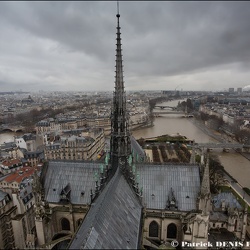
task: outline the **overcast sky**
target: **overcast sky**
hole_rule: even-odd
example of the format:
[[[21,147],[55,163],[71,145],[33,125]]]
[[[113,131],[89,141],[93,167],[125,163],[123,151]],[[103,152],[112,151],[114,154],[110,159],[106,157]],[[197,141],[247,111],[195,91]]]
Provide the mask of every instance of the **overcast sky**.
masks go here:
[[[166,1],[129,2],[121,1],[120,5],[122,42],[124,65],[125,86],[127,90],[224,90],[230,87],[243,87],[250,84],[250,2],[174,2]],[[17,90],[30,91],[46,90],[81,91],[114,90],[114,79],[116,24],[116,2],[38,2],[0,2],[0,91],[13,91]]]

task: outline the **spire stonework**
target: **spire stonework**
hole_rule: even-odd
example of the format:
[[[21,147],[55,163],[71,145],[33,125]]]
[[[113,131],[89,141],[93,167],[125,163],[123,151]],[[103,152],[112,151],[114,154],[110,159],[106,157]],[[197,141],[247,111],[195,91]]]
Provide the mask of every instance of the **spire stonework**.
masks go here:
[[[210,184],[209,169],[209,154],[207,157],[206,165],[204,166],[204,170],[201,186],[201,195],[205,195],[210,194]]]
[[[199,209],[203,211],[201,212],[205,215],[208,215],[211,210],[211,200],[210,185],[209,166],[209,154],[207,157],[206,163],[204,167],[204,170],[202,178],[201,187],[199,197]]]
[[[192,149],[192,153],[190,158],[190,162],[191,164],[195,164],[196,162],[196,157],[195,148],[193,145]]]
[[[114,170],[119,166],[123,171],[128,167],[128,158],[131,153],[131,143],[130,138],[129,125],[128,114],[126,110],[126,95],[124,90],[123,69],[123,65],[121,43],[121,37],[120,26],[119,22],[120,14],[117,14],[117,25],[116,52],[115,89],[113,96],[113,104],[111,112],[111,136],[110,143],[111,161],[111,165]]]
[[[131,141],[131,136],[129,128],[129,118],[128,113],[126,109],[126,94],[124,88],[123,65],[121,43],[121,38],[120,25],[119,21],[120,15],[118,11],[117,18],[117,32],[116,45],[115,86],[115,90],[113,96],[113,103],[111,111],[111,128],[110,151],[110,156],[111,168],[114,175],[118,167],[121,171],[123,175],[129,184],[134,190],[137,196],[141,199],[142,195],[142,189],[140,192],[139,185],[139,178],[133,170],[133,164],[134,160],[132,156]]]

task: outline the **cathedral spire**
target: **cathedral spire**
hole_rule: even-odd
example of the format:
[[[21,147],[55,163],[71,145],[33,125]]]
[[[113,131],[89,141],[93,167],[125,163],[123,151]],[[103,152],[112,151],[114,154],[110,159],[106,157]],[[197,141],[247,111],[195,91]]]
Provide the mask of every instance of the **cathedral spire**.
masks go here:
[[[192,153],[190,158],[190,162],[191,164],[195,164],[196,163],[195,154],[195,148],[193,145],[192,149]]]
[[[128,116],[126,109],[126,95],[124,89],[123,69],[123,65],[121,43],[120,21],[119,6],[117,5],[118,9],[117,10],[118,12],[116,16],[117,17],[116,48],[116,58],[115,63],[116,61],[115,70],[115,88],[113,96],[113,103],[111,113],[111,137],[110,141],[111,163],[113,169],[115,169],[119,166],[123,171],[128,167],[128,158],[131,153],[131,147],[129,127]]]
[[[206,165],[204,166],[204,170],[201,186],[201,194],[204,195],[209,194],[210,192],[210,185],[209,170],[209,155],[207,156]]]
[[[115,87],[117,91],[118,89],[123,91],[124,89],[123,72],[122,56],[121,41],[121,37],[120,26],[119,22],[120,14],[119,13],[116,15],[117,19],[117,36],[116,41],[117,39],[116,50],[116,68],[115,83]]]

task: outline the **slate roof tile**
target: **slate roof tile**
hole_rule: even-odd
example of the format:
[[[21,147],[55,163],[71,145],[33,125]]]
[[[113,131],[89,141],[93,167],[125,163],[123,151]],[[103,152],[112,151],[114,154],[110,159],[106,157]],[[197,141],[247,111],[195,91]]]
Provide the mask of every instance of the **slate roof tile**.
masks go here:
[[[80,162],[54,161],[50,161],[48,167],[47,171],[44,185],[45,191],[45,197],[46,201],[53,203],[58,203],[60,200],[60,194],[63,188],[69,184],[71,188],[71,204],[90,204],[91,200],[90,199],[90,189],[95,190],[95,182],[94,175],[97,170],[98,172],[100,168],[100,164],[96,163]],[[84,191],[84,195],[80,194]]]
[[[167,202],[168,196],[170,193],[171,187],[174,191],[174,193],[178,203],[178,210],[185,211],[189,211],[196,208],[196,201],[198,194],[200,190],[200,179],[199,166],[197,165],[178,164],[178,165],[171,164],[157,165],[149,165],[141,164],[137,166],[137,172],[139,175],[139,187],[143,187],[143,200],[146,204],[146,207],[152,209],[165,209]]]

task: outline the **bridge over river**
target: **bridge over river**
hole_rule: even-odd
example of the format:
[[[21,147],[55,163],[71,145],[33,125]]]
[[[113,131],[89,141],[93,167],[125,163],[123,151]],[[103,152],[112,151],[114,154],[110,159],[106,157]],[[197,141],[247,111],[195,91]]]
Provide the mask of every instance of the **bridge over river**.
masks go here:
[[[165,114],[179,114],[184,115],[186,114],[182,111],[178,111],[177,110],[173,111],[162,111],[156,112],[158,111],[154,111],[151,113],[155,116],[159,116]]]
[[[0,126],[0,132],[20,132],[24,130],[24,127],[20,126]]]
[[[164,105],[155,105],[154,109],[155,108],[166,109],[175,110],[178,108],[176,107]]]
[[[218,148],[225,149],[223,148],[234,149],[241,149],[245,146],[243,144],[235,143],[200,143],[196,145],[201,148]]]
[[[205,149],[209,150],[214,149],[223,149],[224,152],[228,152],[229,149],[233,149],[237,151],[238,152],[249,152],[250,150],[250,145],[235,143],[221,142],[223,143],[201,143],[195,144],[195,148],[201,149]]]

